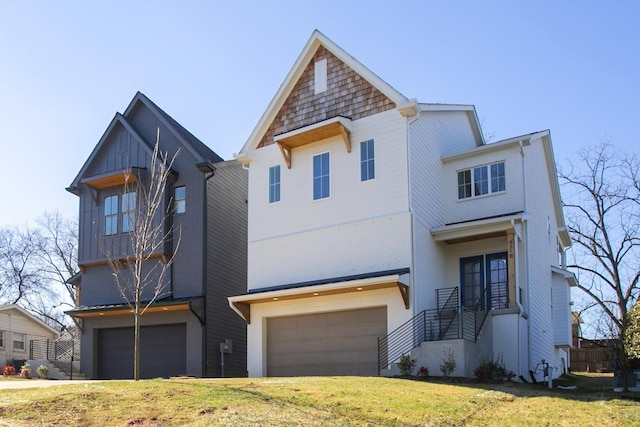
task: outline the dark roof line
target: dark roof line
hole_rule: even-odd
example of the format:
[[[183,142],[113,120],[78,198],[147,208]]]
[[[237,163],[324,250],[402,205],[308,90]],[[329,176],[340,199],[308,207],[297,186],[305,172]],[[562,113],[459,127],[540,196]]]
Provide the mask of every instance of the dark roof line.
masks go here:
[[[394,275],[406,274],[410,272],[410,268],[400,268],[402,269],[397,269],[373,272],[347,276],[336,277],[303,282],[285,284],[249,290],[246,294],[252,294],[273,291],[308,287],[332,283],[351,281],[371,278]]]

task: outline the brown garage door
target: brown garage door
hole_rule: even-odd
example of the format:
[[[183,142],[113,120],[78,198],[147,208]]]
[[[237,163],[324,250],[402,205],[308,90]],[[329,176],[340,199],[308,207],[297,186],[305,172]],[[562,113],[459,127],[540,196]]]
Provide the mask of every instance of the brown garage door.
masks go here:
[[[386,335],[387,316],[386,307],[273,318],[267,320],[267,375],[272,376],[337,375],[358,375],[362,376],[378,374],[377,339]]]
[[[140,378],[166,377],[180,375],[186,373],[186,324],[174,324],[173,325],[151,326],[142,327],[140,335]],[[134,335],[133,328],[114,328],[97,330],[97,345],[98,379],[128,379],[133,378],[133,347]]]

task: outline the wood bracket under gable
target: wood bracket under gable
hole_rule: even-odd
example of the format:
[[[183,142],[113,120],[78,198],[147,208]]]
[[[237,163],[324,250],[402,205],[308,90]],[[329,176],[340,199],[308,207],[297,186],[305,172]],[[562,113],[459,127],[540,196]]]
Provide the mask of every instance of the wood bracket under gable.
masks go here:
[[[280,142],[277,143],[277,144],[286,163],[288,169],[291,169],[291,149]]]
[[[238,312],[246,322],[248,324],[250,324],[250,304],[242,302],[232,302],[233,306],[237,309]]]
[[[410,308],[409,293],[409,286],[399,282],[397,284],[403,300],[404,302],[405,308],[408,309]]]

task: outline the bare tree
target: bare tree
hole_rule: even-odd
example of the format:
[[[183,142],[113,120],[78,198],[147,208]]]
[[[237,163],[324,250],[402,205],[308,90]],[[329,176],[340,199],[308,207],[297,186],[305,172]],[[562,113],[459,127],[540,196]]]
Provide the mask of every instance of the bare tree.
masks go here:
[[[36,261],[38,242],[38,236],[31,229],[24,227],[22,228],[5,228],[0,230],[0,302],[14,304],[22,302],[34,292],[45,290],[42,286],[42,277],[37,268]]]
[[[607,316],[611,337],[622,338],[628,322],[627,313],[638,298],[640,271],[640,185],[638,173],[640,161],[635,153],[625,153],[618,149],[609,141],[602,141],[597,145],[585,149],[578,154],[574,161],[568,161],[568,169],[559,171],[560,176],[568,228],[574,243],[573,250],[574,262],[568,266],[577,272],[579,287],[589,298],[593,307],[597,307]],[[620,357],[624,356],[624,349],[620,346]]]
[[[124,302],[129,306],[134,316],[134,380],[140,380],[140,336],[141,318],[152,304],[159,298],[168,293],[168,285],[167,274],[176,254],[180,240],[179,230],[174,230],[169,221],[173,208],[167,193],[167,185],[173,178],[172,166],[180,150],[171,158],[159,149],[159,130],[158,130],[147,176],[139,176],[134,180],[127,180],[121,199],[121,204],[123,215],[123,225],[128,232],[114,254],[113,249],[106,251],[115,284]]]

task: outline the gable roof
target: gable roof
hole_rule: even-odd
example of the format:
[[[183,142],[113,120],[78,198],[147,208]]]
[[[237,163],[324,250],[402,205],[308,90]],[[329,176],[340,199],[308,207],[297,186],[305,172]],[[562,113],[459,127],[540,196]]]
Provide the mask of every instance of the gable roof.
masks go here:
[[[394,103],[399,111],[406,109],[407,104],[414,105],[416,101],[410,101],[403,95],[379,77],[319,31],[315,29],[311,36],[260,119],[239,153],[233,155],[237,160],[247,159],[249,152],[257,147],[261,139],[282,107],[294,88],[311,60],[320,47],[324,47],[327,51],[341,61],[380,92]]]
[[[168,129],[187,151],[191,153],[196,160],[196,164],[205,163],[216,163],[224,160],[154,103],[145,95],[138,91],[129,104],[124,114],[116,113],[114,117],[69,187],[66,190],[77,195],[77,188],[80,181],[107,140],[116,125],[118,124],[123,126],[150,156],[153,151],[153,145],[150,141],[146,141],[134,128],[127,119],[139,105],[143,105]]]
[[[0,306],[0,312],[12,311],[16,311],[33,322],[57,336],[61,333],[54,328],[48,325],[40,319],[30,313],[18,305],[16,304],[9,304]]]

